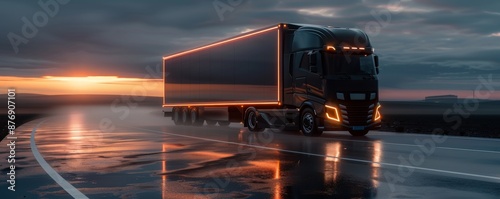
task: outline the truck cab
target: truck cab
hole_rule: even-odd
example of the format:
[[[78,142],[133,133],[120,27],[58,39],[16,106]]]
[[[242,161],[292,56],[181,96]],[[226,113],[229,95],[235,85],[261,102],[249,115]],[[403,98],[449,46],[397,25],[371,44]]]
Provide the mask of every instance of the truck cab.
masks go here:
[[[324,130],[346,130],[355,136],[363,136],[370,130],[380,128],[380,105],[378,101],[378,58],[375,54],[367,35],[359,29],[313,26],[309,25],[305,26],[288,24],[284,32],[285,36],[284,48],[284,97],[283,102],[285,106],[298,107],[300,112],[298,120],[302,132],[307,135],[319,135]]]

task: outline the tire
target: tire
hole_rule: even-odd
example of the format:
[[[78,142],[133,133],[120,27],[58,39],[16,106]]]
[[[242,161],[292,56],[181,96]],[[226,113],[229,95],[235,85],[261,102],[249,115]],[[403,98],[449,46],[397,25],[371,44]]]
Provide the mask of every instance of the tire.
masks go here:
[[[190,120],[189,120],[191,125],[196,126],[202,126],[204,121],[205,120],[201,119],[200,114],[198,108],[194,107],[189,109],[189,116]]]
[[[218,121],[219,126],[224,127],[226,127],[230,125],[230,122],[228,121]]]
[[[187,107],[183,107],[180,112],[181,112],[180,116],[181,116],[180,120],[183,125],[190,125],[189,110]]]
[[[259,115],[255,108],[248,108],[246,112],[245,119],[245,125],[247,125],[248,129],[253,132],[260,132],[264,130],[266,128],[262,128],[258,127],[258,119]]]
[[[319,136],[324,132],[318,128],[318,124],[316,120],[316,116],[314,112],[311,108],[306,108],[301,112],[300,123],[300,129],[303,135],[308,136]]]
[[[172,119],[175,125],[181,125],[181,119],[180,121],[181,115],[180,117],[181,113],[180,114],[181,109],[178,107],[174,107],[172,110]]]
[[[210,120],[206,120],[207,126],[212,126],[216,125],[217,121]]]
[[[364,136],[370,131],[368,130],[363,130],[359,131],[349,130],[349,133],[353,136]]]

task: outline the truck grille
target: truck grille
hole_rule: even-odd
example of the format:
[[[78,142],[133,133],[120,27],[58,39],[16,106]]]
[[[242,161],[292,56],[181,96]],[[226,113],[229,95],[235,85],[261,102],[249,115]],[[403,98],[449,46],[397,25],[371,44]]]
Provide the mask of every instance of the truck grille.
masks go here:
[[[352,126],[364,126],[371,123],[372,121],[375,104],[355,103],[357,104],[353,104],[347,105],[341,104],[339,105],[341,112],[342,118],[342,122],[347,125]]]

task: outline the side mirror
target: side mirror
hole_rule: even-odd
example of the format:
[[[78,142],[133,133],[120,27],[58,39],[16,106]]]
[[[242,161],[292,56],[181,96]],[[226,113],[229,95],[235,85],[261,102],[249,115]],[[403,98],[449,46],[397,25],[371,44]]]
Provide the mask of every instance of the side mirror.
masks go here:
[[[375,61],[374,65],[375,63],[376,74],[379,74],[379,58],[376,54],[374,57],[374,63]]]

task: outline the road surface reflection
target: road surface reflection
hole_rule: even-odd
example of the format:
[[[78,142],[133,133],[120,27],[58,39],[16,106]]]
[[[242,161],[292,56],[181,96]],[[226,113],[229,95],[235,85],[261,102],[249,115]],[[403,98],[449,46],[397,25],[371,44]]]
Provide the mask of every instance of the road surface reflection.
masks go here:
[[[382,160],[382,144],[376,141],[363,143],[332,141],[325,139],[304,137],[300,135],[277,131],[267,131],[253,134],[237,124],[228,128],[214,127],[185,127],[172,125],[164,118],[154,114],[157,108],[139,109],[125,120],[114,119],[116,127],[112,132],[99,131],[99,123],[104,116],[113,119],[114,115],[102,107],[74,107],[61,112],[41,125],[36,135],[36,142],[41,153],[50,165],[68,181],[88,197],[177,198],[270,198],[339,197],[376,197],[380,168],[378,164],[351,162],[342,158],[355,158],[378,162]],[[54,198],[68,196],[51,180],[49,185],[33,188],[35,195]]]

